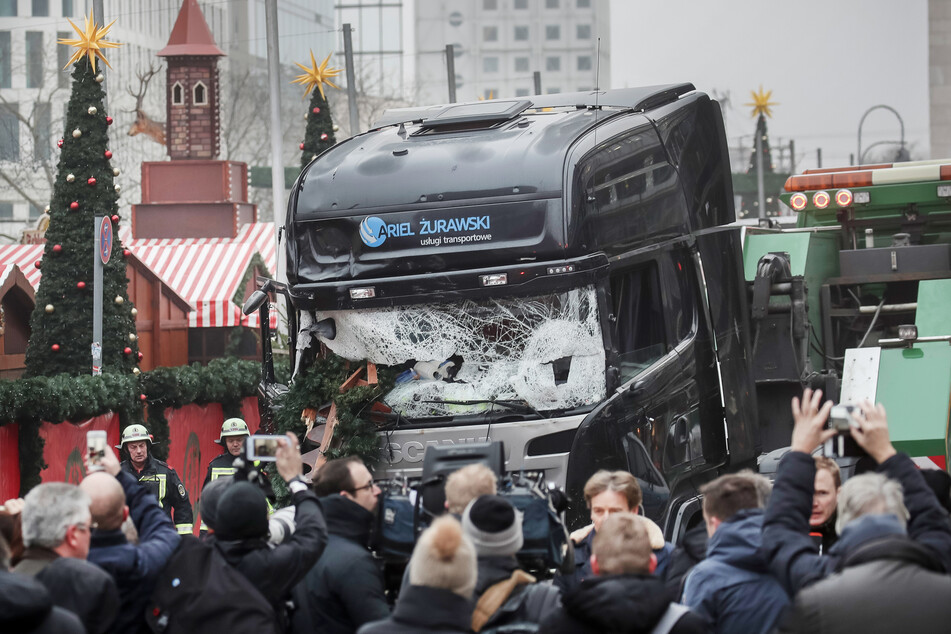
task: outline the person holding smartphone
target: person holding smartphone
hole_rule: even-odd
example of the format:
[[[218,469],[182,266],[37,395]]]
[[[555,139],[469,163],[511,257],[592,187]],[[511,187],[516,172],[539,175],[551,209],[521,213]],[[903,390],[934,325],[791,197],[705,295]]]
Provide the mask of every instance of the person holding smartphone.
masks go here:
[[[121,464],[121,468],[132,475],[158,500],[159,504],[168,516],[173,518],[178,534],[191,534],[193,530],[193,510],[186,490],[176,471],[167,464],[151,455],[152,437],[143,425],[135,424],[126,427],[122,432],[120,445],[116,447],[125,458]]]

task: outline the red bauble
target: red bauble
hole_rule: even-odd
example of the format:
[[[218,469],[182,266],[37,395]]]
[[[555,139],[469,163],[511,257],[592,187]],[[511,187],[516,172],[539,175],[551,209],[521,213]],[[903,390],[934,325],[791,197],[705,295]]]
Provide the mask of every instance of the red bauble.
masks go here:
[[[60,346],[57,344],[53,344],[51,347],[52,351],[57,352],[60,350]]]
[[[96,181],[95,177],[89,177],[89,180],[88,178],[87,183],[91,186],[95,186],[97,181]]]
[[[128,258],[131,254],[131,251],[127,249],[124,249],[123,252],[123,256],[124,258]]]
[[[142,352],[138,352],[137,354],[137,358],[140,362],[144,357],[144,355]]]
[[[70,209],[74,211],[78,209],[79,207],[79,203],[76,201],[74,201],[70,203]]]
[[[107,149],[104,153],[105,158],[107,159],[111,159],[112,157],[112,152],[108,150]]]
[[[62,250],[62,246],[59,244],[55,244],[52,249],[54,253],[60,253]]]
[[[302,141],[299,145],[299,149],[302,150],[303,150],[305,145]]]
[[[36,260],[34,263],[34,267],[37,269],[41,269],[41,262],[40,260]]]
[[[58,148],[62,148],[64,143],[64,141],[63,139],[59,139],[57,142],[57,146]]]
[[[140,394],[139,399],[144,402],[147,400],[147,396],[144,394]]]
[[[107,126],[108,125],[110,125],[114,122],[113,121],[112,117],[107,116],[106,119]]]
[[[314,107],[313,109],[313,113],[316,114],[317,114],[320,112],[320,108],[318,107]]]
[[[125,349],[124,347],[124,354],[129,355],[132,353],[132,349],[130,347],[126,347]]]
[[[79,281],[76,286],[77,286],[77,288],[81,290],[85,289],[86,285],[87,284],[83,281]]]
[[[322,141],[326,141],[328,139],[328,135],[326,133],[322,133],[320,137],[320,138]]]
[[[115,214],[111,216],[111,219],[113,223],[118,223],[120,219],[118,215],[116,214]]]

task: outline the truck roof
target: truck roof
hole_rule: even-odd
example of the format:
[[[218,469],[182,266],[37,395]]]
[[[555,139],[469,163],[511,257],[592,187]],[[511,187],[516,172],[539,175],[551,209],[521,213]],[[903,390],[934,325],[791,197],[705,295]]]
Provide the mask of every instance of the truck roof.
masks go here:
[[[682,84],[563,94],[391,110],[386,112],[372,130],[342,142],[322,154],[305,169],[297,185],[296,216],[339,216],[372,209],[376,212],[435,203],[450,207],[454,201],[516,196],[520,198],[550,198],[562,195],[565,154],[575,139],[610,118],[646,111],[666,104],[695,89],[692,84]]]

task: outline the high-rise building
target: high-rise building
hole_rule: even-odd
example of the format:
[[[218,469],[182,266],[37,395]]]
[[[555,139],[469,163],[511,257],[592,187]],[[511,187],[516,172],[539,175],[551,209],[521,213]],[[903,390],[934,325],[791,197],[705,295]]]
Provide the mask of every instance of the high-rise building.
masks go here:
[[[353,30],[351,36],[353,50],[355,78],[358,90],[363,94],[400,99],[412,99],[405,81],[404,65],[403,0],[338,0],[335,7],[338,27],[349,24]],[[335,60],[337,68],[345,68],[343,33],[339,35],[338,52]]]
[[[534,72],[539,71],[542,94],[591,90],[596,87],[610,88],[609,4],[607,0],[415,0],[416,79],[422,103],[445,103],[449,98],[446,56],[446,45],[453,45],[456,97],[458,101],[527,96],[535,93]]]
[[[947,0],[928,0],[929,56],[930,145],[932,158],[940,158],[951,157],[951,91],[951,3]]]

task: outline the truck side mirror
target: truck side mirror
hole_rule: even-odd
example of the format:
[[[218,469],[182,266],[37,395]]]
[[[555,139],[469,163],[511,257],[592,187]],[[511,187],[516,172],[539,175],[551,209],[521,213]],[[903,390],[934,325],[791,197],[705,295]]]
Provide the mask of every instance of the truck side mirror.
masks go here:
[[[249,315],[258,310],[264,303],[268,301],[268,295],[264,292],[260,290],[255,290],[250,296],[243,306],[242,311],[244,315]]]

